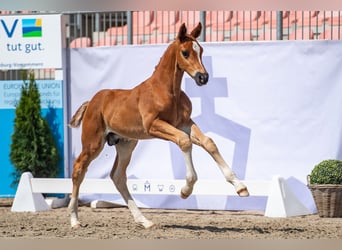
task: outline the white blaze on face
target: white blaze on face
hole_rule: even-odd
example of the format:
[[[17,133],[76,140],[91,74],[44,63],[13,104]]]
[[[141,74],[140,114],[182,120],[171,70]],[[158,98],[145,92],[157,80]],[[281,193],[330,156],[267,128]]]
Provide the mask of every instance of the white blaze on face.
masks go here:
[[[200,47],[196,41],[191,42],[193,43],[193,47],[192,45],[194,51],[197,53],[198,60],[202,67],[203,67],[200,57]]]
[[[196,41],[191,42],[193,43],[193,47],[192,45],[194,51],[197,53],[199,59],[200,53],[200,48]]]

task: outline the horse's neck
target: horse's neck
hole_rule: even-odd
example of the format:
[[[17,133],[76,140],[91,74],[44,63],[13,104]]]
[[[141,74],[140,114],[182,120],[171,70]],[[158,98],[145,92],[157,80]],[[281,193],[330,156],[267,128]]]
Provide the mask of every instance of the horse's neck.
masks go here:
[[[171,94],[175,96],[179,96],[181,89],[181,83],[184,72],[177,66],[175,44],[171,44],[167,49],[161,58],[159,64],[157,65],[152,77],[156,77],[157,81],[154,83],[160,85],[160,87],[166,88]]]

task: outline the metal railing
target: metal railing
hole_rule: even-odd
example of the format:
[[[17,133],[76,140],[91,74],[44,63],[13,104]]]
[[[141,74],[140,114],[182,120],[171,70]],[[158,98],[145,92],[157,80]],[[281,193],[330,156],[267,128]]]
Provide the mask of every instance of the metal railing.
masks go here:
[[[87,37],[91,40],[90,46],[106,46],[122,44],[138,44],[167,43],[174,39],[177,34],[180,24],[184,22],[191,28],[200,21],[201,21],[205,28],[199,40],[209,42],[236,41],[285,40],[324,39],[342,39],[341,34],[342,12],[338,11],[127,11],[129,12],[87,13],[70,13],[71,19],[83,20],[83,23],[70,21],[70,29],[75,29],[79,31],[69,35],[72,41],[83,35]],[[111,43],[109,39],[113,39]]]
[[[342,40],[342,11],[187,11],[178,10],[174,11],[123,11],[101,12],[62,12],[67,18],[67,46],[71,48],[103,46],[111,46],[133,44],[137,45],[144,44],[169,43],[177,36],[178,29],[182,23],[186,23],[189,29],[193,28],[200,21],[203,25],[204,29],[199,39],[203,42],[219,42],[285,40],[304,40],[309,39]],[[36,79],[54,79],[54,69],[45,69],[36,71]],[[15,70],[0,72],[0,79],[20,79],[20,74]],[[13,14],[30,14],[30,11],[12,13]],[[9,11],[1,14],[11,14]]]

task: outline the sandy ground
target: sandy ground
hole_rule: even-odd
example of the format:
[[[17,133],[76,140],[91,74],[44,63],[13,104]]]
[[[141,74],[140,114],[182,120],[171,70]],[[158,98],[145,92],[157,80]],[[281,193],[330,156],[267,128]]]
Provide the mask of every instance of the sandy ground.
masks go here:
[[[32,213],[31,212],[15,213],[10,211],[12,199],[0,199],[0,238],[5,239],[11,238],[34,239],[342,239],[342,218],[321,218],[317,215],[302,216],[287,218],[268,218],[263,216],[262,212],[248,211],[239,212],[225,211],[179,210],[147,209],[141,209],[145,216],[157,225],[151,229],[143,229],[134,222],[127,207],[93,209],[88,206],[81,206],[79,210],[80,219],[84,226],[76,230],[70,228],[67,208],[60,208],[49,211]]]

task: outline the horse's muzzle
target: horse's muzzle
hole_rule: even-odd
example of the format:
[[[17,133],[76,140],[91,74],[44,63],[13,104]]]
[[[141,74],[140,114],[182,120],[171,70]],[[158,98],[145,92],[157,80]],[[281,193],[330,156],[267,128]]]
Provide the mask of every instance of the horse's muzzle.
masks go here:
[[[203,73],[197,72],[195,75],[194,79],[195,79],[197,85],[200,86],[204,85],[208,82],[209,78],[209,74],[207,73]]]

